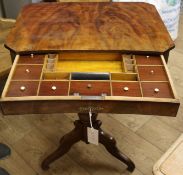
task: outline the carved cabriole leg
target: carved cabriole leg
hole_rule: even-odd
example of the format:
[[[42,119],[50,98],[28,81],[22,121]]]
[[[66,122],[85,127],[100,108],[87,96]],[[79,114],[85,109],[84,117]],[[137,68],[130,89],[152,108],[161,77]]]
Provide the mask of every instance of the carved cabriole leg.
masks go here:
[[[90,123],[89,116],[87,113],[79,113],[78,116],[79,116],[79,120],[77,120],[74,122],[75,128],[70,132],[64,136],[62,138],[60,142],[60,146],[51,154],[44,160],[42,164],[42,168],[43,170],[47,170],[48,169],[50,164],[56,160],[61,157],[69,151],[73,144],[74,144],[80,141],[81,140],[88,144],[87,133],[87,127],[90,127]],[[97,120],[97,114],[93,113],[92,116],[92,124],[95,129],[99,130],[99,143],[103,144],[109,153],[124,163],[128,166],[128,170],[131,172],[135,169],[135,165],[134,164],[127,156],[120,152],[116,145],[116,142],[114,138],[107,134],[100,128],[102,123],[100,120]]]
[[[75,127],[72,131],[65,135],[61,138],[59,147],[43,161],[41,166],[43,170],[45,170],[49,169],[49,165],[56,160],[61,157],[69,151],[72,146],[73,145],[82,139],[83,135],[82,128],[83,127],[79,121],[75,121]]]
[[[125,155],[121,152],[119,150],[116,145],[116,140],[108,134],[107,134],[102,130],[100,130],[99,135],[99,142],[103,145],[104,145],[108,152],[119,160],[126,164],[128,167],[128,171],[133,172],[135,168],[135,164]]]

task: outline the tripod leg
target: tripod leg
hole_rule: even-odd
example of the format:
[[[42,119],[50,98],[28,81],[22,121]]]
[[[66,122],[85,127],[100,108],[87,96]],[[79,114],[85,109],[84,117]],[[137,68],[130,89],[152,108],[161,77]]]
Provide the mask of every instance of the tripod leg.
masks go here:
[[[75,127],[72,131],[65,135],[61,138],[59,147],[43,161],[41,165],[42,169],[45,170],[49,169],[49,165],[56,160],[61,157],[69,151],[73,144],[74,144],[82,139],[83,135],[82,127],[79,126],[81,125],[76,121]],[[76,124],[78,123],[78,125]]]
[[[124,163],[128,166],[127,170],[131,172],[133,172],[135,168],[135,165],[127,156],[120,152],[116,145],[116,142],[114,138],[109,135],[105,133],[103,132],[105,131],[100,130],[99,133],[99,142],[104,145],[108,152],[115,157]]]

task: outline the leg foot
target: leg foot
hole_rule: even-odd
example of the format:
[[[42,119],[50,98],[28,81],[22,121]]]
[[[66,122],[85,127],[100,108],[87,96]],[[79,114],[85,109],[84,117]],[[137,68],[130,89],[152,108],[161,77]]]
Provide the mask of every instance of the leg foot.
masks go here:
[[[81,140],[83,135],[81,127],[82,127],[79,121],[76,121],[75,124],[75,129],[73,130],[69,133],[63,136],[61,140],[60,141],[60,146],[51,154],[42,162],[41,166],[43,170],[45,170],[49,169],[49,165],[56,160],[61,157],[69,151],[72,146],[72,145]]]
[[[127,170],[131,172],[133,172],[135,168],[135,164],[132,161],[132,160],[127,157],[127,156],[120,152],[116,145],[116,142],[114,138],[104,132],[105,131],[100,130],[99,135],[99,142],[104,145],[108,152],[115,157],[124,163],[128,166]]]

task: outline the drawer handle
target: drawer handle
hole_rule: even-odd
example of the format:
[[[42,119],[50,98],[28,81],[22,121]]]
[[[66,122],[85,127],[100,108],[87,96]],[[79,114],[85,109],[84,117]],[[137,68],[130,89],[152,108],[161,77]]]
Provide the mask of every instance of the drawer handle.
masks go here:
[[[34,54],[31,54],[31,58],[35,57],[34,56]]]
[[[30,70],[28,69],[24,70],[27,72],[25,73],[30,73]]]
[[[149,58],[151,56],[146,56],[146,58]]]
[[[56,86],[52,86],[51,88],[54,92],[57,88]]]
[[[92,88],[92,86],[93,85],[89,84],[87,86],[88,89]]]
[[[128,87],[124,87],[123,90],[125,91],[129,91],[129,88]]]
[[[26,87],[25,86],[21,86],[20,89],[21,91],[25,91],[26,89]]]
[[[154,74],[154,70],[151,70],[150,73],[153,74]]]
[[[154,91],[156,93],[158,93],[160,90],[157,88],[155,88]]]

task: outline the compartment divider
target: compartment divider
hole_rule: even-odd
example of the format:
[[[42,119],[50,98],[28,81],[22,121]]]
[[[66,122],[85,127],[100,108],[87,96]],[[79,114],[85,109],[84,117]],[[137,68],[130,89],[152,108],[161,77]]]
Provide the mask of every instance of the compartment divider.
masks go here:
[[[110,89],[111,95],[109,96],[113,96],[113,90],[112,85],[111,72],[110,75],[110,81],[109,79],[110,83]]]
[[[166,74],[168,78],[171,89],[173,94],[174,98],[178,99],[178,96],[175,89],[172,79],[170,75],[170,73],[167,66],[163,55],[161,55],[161,59],[163,63],[166,73]]]
[[[126,65],[125,62],[124,55],[122,55],[122,64],[124,69],[124,73],[128,72],[127,71]]]
[[[139,73],[137,66],[137,63],[135,66],[135,67],[137,74],[137,79],[139,83],[141,94],[143,99],[144,96],[141,83]],[[136,63],[136,61],[135,55],[134,54],[133,57]]]
[[[71,72],[69,76],[69,81],[68,92],[68,96],[70,96],[70,92],[71,82],[72,81],[71,78]]]
[[[45,64],[47,60],[46,61],[46,57],[45,55],[43,67],[42,68],[40,77],[38,86],[36,96],[39,96],[39,92],[41,83],[43,78],[43,75],[46,64]]]
[[[36,65],[34,66],[39,65],[44,65],[44,63],[42,64],[26,64],[22,63],[24,64],[17,63],[16,65],[20,65],[22,66],[26,65],[24,66],[29,65]]]

